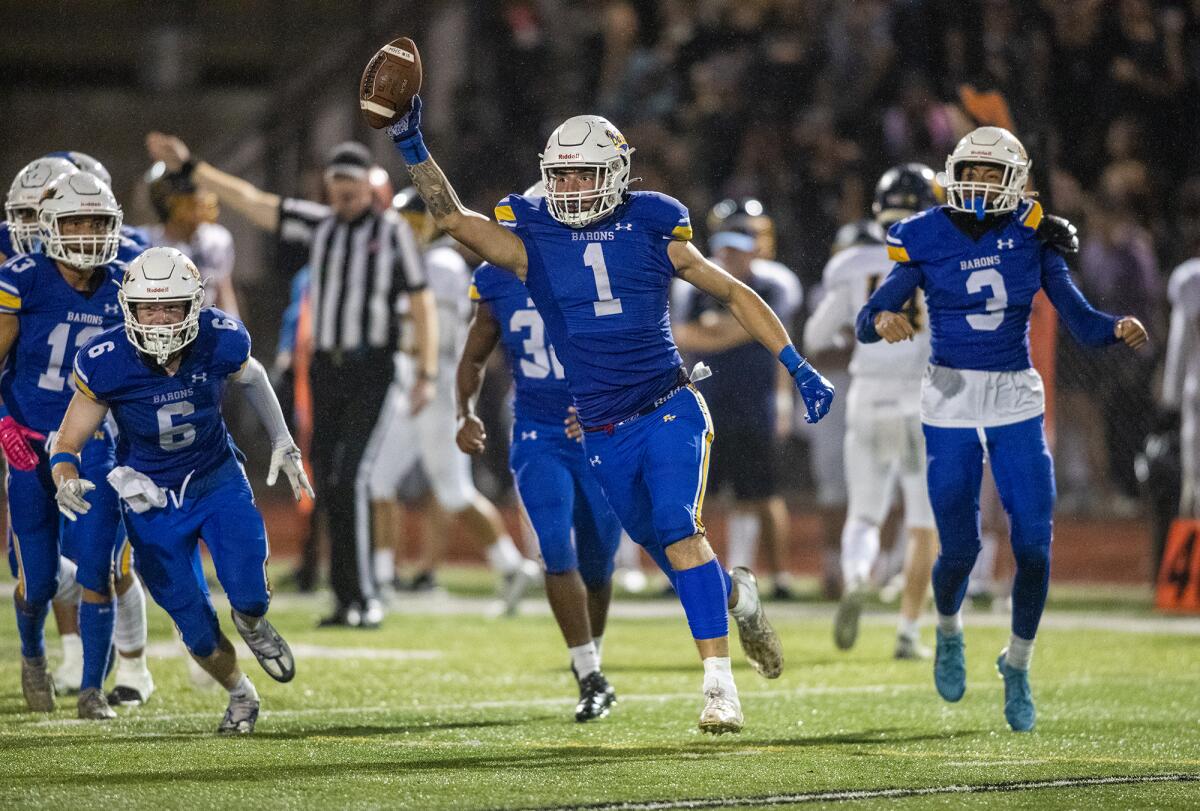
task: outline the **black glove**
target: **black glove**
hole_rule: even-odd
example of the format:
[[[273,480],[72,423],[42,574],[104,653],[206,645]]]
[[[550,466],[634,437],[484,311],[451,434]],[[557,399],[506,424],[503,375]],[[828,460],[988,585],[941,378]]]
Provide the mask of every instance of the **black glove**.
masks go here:
[[[1036,232],[1038,239],[1042,242],[1054,248],[1064,255],[1073,255],[1078,253],[1080,248],[1077,229],[1070,221],[1065,218],[1049,214],[1045,214]]]

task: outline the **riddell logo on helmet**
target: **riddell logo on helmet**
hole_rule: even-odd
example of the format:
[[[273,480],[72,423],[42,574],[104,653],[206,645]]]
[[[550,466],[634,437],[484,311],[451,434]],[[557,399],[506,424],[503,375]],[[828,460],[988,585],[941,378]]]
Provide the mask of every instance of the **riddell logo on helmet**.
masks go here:
[[[577,159],[581,157],[581,153],[560,153],[557,157],[561,160],[570,160]]]
[[[169,292],[169,287],[158,287],[156,288],[147,288],[147,292],[152,293],[162,293]]]

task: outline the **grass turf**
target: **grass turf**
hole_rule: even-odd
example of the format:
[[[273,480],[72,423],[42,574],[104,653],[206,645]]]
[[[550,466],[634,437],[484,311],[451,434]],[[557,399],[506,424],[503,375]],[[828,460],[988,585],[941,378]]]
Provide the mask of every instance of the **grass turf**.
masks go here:
[[[523,808],[708,798],[745,798],[742,807],[768,807],[772,797],[842,790],[980,785],[1073,778],[1200,773],[1200,638],[1181,634],[1047,629],[1041,634],[1032,677],[1040,717],[1035,733],[1016,736],[1004,724],[994,661],[1007,636],[1003,628],[967,626],[968,692],[960,703],[948,706],[933,691],[929,664],[892,661],[890,624],[867,621],[852,653],[834,651],[829,620],[780,610],[776,624],[788,652],[784,677],[765,683],[733,656],[748,726],[741,735],[712,738],[697,733],[700,670],[682,618],[614,618],[605,639],[605,668],[621,699],[608,719],[583,726],[571,720],[575,691],[558,631],[547,615],[487,620],[479,614],[395,614],[379,632],[312,628],[323,603],[288,596],[272,607],[272,620],[297,649],[298,675],[293,684],[276,685],[251,661],[242,661],[264,699],[256,735],[230,740],[212,734],[225,706],[224,693],[192,688],[180,656],[150,658],[158,689],[150,704],[107,724],[77,722],[70,697],[51,718],[24,712],[12,612],[0,614],[0,807],[63,807],[86,795],[133,807],[290,807]],[[1200,805],[1200,782],[1052,787],[1003,793],[941,794],[886,799],[903,807],[1167,807]],[[172,653],[170,623],[150,606],[153,651]],[[878,804],[882,797],[835,804]],[[221,624],[233,634],[224,609]]]

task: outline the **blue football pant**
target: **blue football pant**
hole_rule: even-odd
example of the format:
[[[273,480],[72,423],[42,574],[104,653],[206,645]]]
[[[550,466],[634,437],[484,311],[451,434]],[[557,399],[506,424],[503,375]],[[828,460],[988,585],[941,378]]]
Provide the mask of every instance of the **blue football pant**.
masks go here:
[[[202,536],[214,563],[217,577],[235,611],[250,616],[264,616],[271,598],[266,571],[269,550],[265,526],[241,467],[233,460],[199,482],[191,481],[179,506],[170,493],[167,506],[140,514],[125,508],[125,522],[135,554],[134,563],[152,597],[171,616],[190,652],[202,658],[214,653],[221,633],[203,572],[198,544]]]
[[[928,456],[927,479],[941,546],[933,572],[934,597],[939,614],[952,615],[958,613],[966,591],[969,574],[980,549],[980,521],[979,498],[985,450],[1002,503],[1009,519],[1011,540],[1016,566],[1013,593],[1012,632],[1023,639],[1034,639],[1048,592],[1055,487],[1052,458],[1046,445],[1042,415],[1016,424],[985,428],[945,428],[923,425]]]
[[[620,539],[621,525],[607,502],[598,480],[587,466],[583,445],[565,436],[563,427],[524,421],[514,424],[510,462],[521,503],[536,536],[547,574],[560,574],[577,570],[589,590],[602,589],[611,581],[613,561]]]

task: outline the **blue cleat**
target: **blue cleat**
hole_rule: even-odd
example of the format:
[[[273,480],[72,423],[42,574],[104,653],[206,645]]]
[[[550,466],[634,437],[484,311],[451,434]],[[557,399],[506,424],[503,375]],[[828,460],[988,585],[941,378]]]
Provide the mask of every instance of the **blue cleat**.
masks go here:
[[[939,695],[948,702],[958,702],[965,693],[966,681],[964,648],[965,648],[963,633],[945,634],[939,629],[936,634],[936,650],[934,664],[934,679]]]
[[[1031,731],[1035,725],[1036,713],[1028,678],[1028,671],[1011,667],[1006,664],[1006,650],[1001,652],[997,662],[997,669],[1004,682],[1004,711],[1007,722],[1013,731],[1022,732]]]

